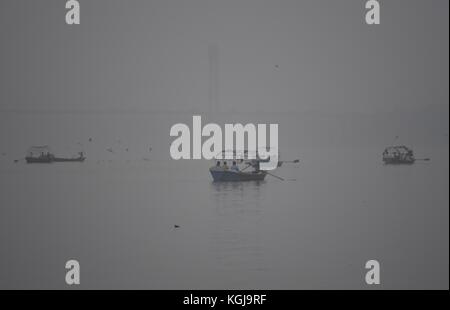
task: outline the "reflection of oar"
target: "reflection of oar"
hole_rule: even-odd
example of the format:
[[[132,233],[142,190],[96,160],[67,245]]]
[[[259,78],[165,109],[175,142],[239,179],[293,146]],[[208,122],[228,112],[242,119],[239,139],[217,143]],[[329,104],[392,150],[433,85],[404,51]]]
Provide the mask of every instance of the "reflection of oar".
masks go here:
[[[300,160],[298,159],[296,159],[292,161],[281,161],[284,163],[299,163]]]
[[[282,181],[284,181],[286,180],[280,177],[270,173],[266,171],[267,174],[276,178]]]

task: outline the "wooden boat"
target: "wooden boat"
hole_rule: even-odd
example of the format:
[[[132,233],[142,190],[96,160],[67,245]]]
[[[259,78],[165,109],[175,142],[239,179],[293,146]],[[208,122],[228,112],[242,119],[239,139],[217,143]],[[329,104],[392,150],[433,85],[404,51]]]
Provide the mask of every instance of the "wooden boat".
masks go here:
[[[74,158],[69,158],[57,157],[50,152],[50,148],[47,146],[33,146],[28,150],[27,155],[25,159],[27,163],[42,163],[65,162],[83,162],[86,158],[83,153],[84,152],[79,152],[79,156]]]
[[[409,148],[405,146],[390,146],[385,149],[383,153],[383,157],[382,159],[385,164],[402,165],[409,165],[414,164],[416,160],[414,156],[413,151]]]
[[[261,181],[265,179],[266,175],[269,175],[283,181],[284,179],[271,173],[260,169],[260,163],[268,162],[269,158],[265,159],[261,159],[258,152],[253,156],[249,156],[248,150],[238,152],[234,151],[223,151],[221,157],[214,159],[217,164],[209,169],[214,182],[232,182],[255,181]],[[299,159],[292,161],[278,161],[278,167],[281,167],[283,162],[290,163],[299,163]]]

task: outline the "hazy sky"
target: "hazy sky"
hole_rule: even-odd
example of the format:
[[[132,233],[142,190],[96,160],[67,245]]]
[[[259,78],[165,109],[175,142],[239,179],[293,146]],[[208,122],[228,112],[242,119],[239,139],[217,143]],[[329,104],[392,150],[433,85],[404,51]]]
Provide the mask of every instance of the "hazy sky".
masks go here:
[[[449,4],[447,0],[420,1],[413,0],[381,1],[381,26],[369,26],[364,23],[365,1],[283,0],[220,0],[81,1],[81,26],[65,25],[65,1],[55,0],[30,1],[16,0],[3,0],[0,5],[1,77],[1,110],[78,112],[101,111],[182,111],[194,109],[205,111],[208,107],[209,68],[208,47],[213,45],[218,51],[218,111],[270,111],[381,112],[426,107],[431,104],[446,104],[448,100],[448,16]]]
[[[31,145],[49,144],[58,150],[78,150],[92,136],[95,140],[99,158],[109,155],[105,150],[118,140],[127,141],[130,151],[142,147],[138,157],[147,156],[148,146],[152,145],[161,158],[168,158],[170,126],[179,122],[190,123],[193,114],[203,114],[204,122],[229,123],[236,122],[280,123],[280,147],[302,148],[315,145],[334,145],[343,146],[368,145],[381,149],[394,142],[414,146],[431,144],[448,147],[449,83],[449,4],[447,0],[402,0],[381,2],[381,25],[370,26],[365,23],[365,1],[359,0],[144,0],[111,0],[81,1],[81,25],[71,26],[65,24],[65,0],[26,1],[22,0],[2,0],[0,6],[0,140],[4,149],[18,157]],[[96,150],[83,148],[91,159]],[[206,115],[213,106],[213,115]]]

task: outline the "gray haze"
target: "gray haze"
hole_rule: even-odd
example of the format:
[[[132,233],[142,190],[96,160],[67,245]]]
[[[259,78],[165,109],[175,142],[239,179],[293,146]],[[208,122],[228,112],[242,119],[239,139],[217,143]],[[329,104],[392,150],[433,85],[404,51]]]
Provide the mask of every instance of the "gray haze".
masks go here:
[[[378,258],[382,265],[383,288],[448,288],[449,260],[448,166],[449,160],[449,2],[445,0],[411,0],[381,1],[381,26],[367,26],[364,21],[364,0],[221,0],[81,1],[81,26],[65,25],[65,0],[1,0],[0,11],[0,288],[64,288],[64,262],[78,257],[83,268],[82,288],[364,288],[364,261]],[[292,181],[281,182],[273,178],[261,183],[212,185],[207,162],[169,161],[170,127],[177,122],[191,123],[193,114],[202,114],[204,122],[229,123],[279,123],[281,155],[287,159],[302,158],[299,168],[284,167],[276,172]],[[89,159],[82,165],[27,166],[22,161],[28,146],[50,144],[56,153],[71,155],[82,149]],[[413,147],[418,157],[431,157],[432,161],[408,167],[384,167],[379,159],[384,147],[399,143]]]

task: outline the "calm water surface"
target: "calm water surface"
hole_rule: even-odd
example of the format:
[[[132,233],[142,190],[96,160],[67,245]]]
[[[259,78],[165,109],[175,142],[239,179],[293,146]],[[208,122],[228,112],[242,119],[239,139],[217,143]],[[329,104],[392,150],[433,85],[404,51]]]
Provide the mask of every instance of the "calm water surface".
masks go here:
[[[88,161],[82,164],[29,165],[2,161],[0,173],[1,191],[0,242],[2,251],[0,269],[0,287],[5,288],[64,288],[65,261],[76,258],[81,263],[82,288],[217,289],[249,289],[364,288],[365,262],[370,259],[380,260],[384,288],[435,288],[448,286],[448,149],[429,150],[433,161],[409,166],[384,166],[376,149],[333,149],[298,150],[301,165],[286,165],[275,172],[288,180],[282,181],[269,176],[262,182],[230,183],[213,183],[208,171],[210,162],[204,161],[121,160],[111,161]]]

